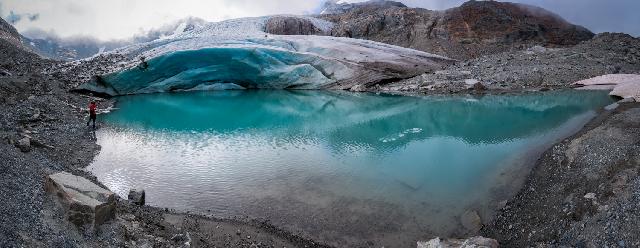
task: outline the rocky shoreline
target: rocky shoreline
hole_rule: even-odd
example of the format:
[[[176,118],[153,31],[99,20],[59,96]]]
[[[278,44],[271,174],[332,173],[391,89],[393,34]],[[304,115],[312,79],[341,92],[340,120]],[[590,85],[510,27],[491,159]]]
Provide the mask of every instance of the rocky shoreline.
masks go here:
[[[508,247],[538,246],[565,247],[637,247],[640,243],[640,236],[637,231],[640,218],[637,210],[640,205],[640,119],[640,103],[624,101],[614,109],[604,111],[576,134],[558,143],[544,153],[537,163],[520,193],[501,210],[493,223],[483,228],[482,232],[485,236],[497,239],[501,245]]]

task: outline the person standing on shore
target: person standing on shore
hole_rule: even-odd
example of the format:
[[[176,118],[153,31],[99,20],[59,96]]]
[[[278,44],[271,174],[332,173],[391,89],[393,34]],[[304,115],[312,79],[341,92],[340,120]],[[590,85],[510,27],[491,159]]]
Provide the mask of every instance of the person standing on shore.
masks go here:
[[[88,108],[89,108],[89,119],[86,125],[89,126],[90,122],[93,121],[93,127],[95,130],[96,114],[97,105],[95,101],[91,101]]]

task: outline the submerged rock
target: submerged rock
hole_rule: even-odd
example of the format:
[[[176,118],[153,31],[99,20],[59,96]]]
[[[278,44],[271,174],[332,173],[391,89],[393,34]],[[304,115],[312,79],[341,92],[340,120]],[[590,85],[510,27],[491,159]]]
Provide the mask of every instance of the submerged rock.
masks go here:
[[[477,211],[472,210],[468,210],[462,215],[460,220],[464,228],[473,233],[477,233],[481,228],[482,226],[482,222],[481,218],[477,212]]]
[[[47,177],[45,185],[46,192],[55,196],[57,200],[61,203],[66,213],[68,220],[78,226],[87,225],[91,225],[98,226],[115,217],[115,212],[116,206],[114,193],[103,188],[82,177],[76,176],[66,172],[59,172],[61,173],[52,174]]]
[[[143,189],[131,189],[128,194],[128,200],[132,202],[137,205],[139,205],[141,206],[145,204],[145,190]]]
[[[499,245],[496,240],[479,236],[466,239],[449,239],[445,240],[438,238],[436,238],[426,242],[417,242],[417,248],[497,248]]]

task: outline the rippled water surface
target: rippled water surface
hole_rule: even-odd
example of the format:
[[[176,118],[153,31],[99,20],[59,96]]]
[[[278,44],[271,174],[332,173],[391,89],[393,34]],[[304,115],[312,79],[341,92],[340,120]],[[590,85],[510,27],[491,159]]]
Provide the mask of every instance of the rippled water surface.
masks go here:
[[[141,95],[118,98],[118,110],[101,117],[108,124],[96,134],[102,149],[89,169],[112,190],[124,197],[131,187],[146,188],[148,204],[208,214],[220,217],[243,217],[265,219],[284,229],[339,246],[363,244],[391,247],[415,246],[415,241],[435,236],[464,235],[470,231],[462,227],[460,216],[467,211],[477,211],[486,222],[495,210],[516,192],[536,156],[560,138],[576,131],[599,109],[612,101],[604,91],[570,91],[475,97],[415,97],[335,92],[296,91],[223,91]]]

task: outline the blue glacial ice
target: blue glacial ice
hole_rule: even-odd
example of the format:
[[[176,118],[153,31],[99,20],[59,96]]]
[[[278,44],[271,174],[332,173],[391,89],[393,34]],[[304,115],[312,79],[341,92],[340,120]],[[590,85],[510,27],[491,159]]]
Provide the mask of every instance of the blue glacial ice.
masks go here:
[[[333,88],[347,89],[362,84],[373,83],[387,79],[409,77],[437,69],[443,64],[452,61],[447,58],[419,51],[371,41],[324,36],[300,35],[274,35],[263,32],[265,23],[270,17],[236,19],[208,24],[201,28],[173,36],[123,48],[109,53],[120,60],[111,62],[119,64],[120,68],[82,85],[80,89],[112,95],[119,95],[175,91],[261,88],[284,89],[310,89]],[[309,19],[317,27],[327,33],[331,28],[332,23],[310,17],[291,17]],[[146,58],[146,66],[141,65],[140,57]]]

